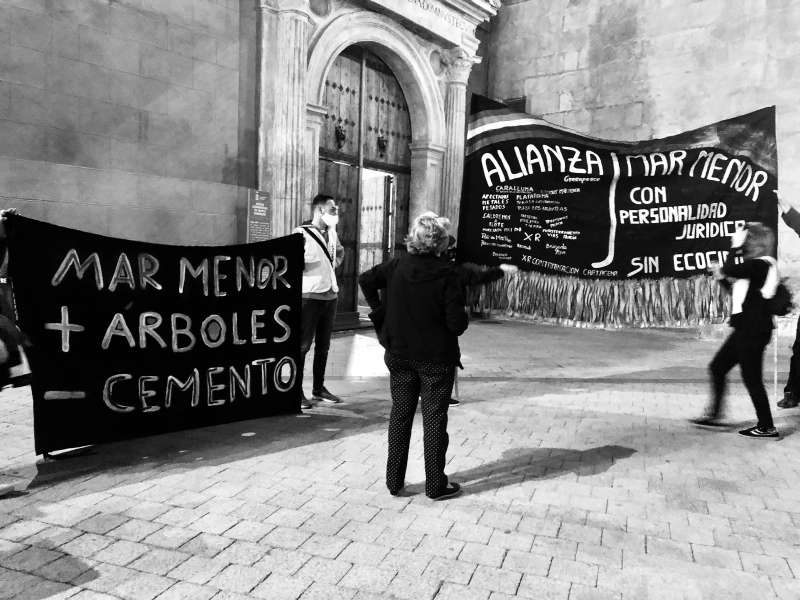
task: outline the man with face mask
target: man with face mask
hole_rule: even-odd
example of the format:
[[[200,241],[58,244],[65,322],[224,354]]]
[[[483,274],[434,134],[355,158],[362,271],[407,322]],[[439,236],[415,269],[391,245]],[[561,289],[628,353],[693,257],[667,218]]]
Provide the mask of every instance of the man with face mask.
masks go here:
[[[302,281],[301,336],[301,365],[304,370],[306,355],[314,341],[313,377],[312,398],[321,402],[340,403],[341,399],[327,390],[324,384],[324,377],[338,297],[338,287],[335,270],[343,259],[344,250],[337,237],[338,209],[333,197],[319,193],[311,202],[312,218],[293,231],[304,235],[304,268]],[[313,406],[303,392],[301,406],[308,409]]]

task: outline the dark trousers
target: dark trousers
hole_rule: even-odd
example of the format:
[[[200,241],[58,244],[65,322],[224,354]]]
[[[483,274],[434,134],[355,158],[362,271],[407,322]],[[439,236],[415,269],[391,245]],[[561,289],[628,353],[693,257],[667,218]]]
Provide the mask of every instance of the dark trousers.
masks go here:
[[[448,479],[444,472],[449,437],[447,431],[447,413],[454,380],[453,365],[403,359],[386,352],[385,361],[390,373],[390,388],[392,400],[388,436],[388,452],[386,482],[389,491],[398,490],[404,486],[413,421],[419,398],[423,417],[423,439],[426,480],[425,491],[428,496],[438,495],[447,487]]]
[[[324,378],[332,331],[336,313],[337,299],[327,300],[322,300],[302,298],[301,319],[302,328],[301,337],[301,368],[300,379],[301,383],[305,362],[305,358],[313,342],[315,346],[313,364],[313,384],[312,391],[320,391],[324,384]]]
[[[783,392],[791,392],[796,396],[800,396],[800,318],[797,319],[797,328],[794,342],[792,348],[793,353],[790,359],[790,368],[788,378]]]
[[[756,411],[759,427],[774,427],[767,394],[763,381],[763,358],[764,350],[771,337],[771,331],[754,333],[734,329],[713,358],[709,366],[711,375],[713,396],[710,414],[715,417],[720,415],[727,384],[726,379],[727,373],[738,363],[743,381]]]

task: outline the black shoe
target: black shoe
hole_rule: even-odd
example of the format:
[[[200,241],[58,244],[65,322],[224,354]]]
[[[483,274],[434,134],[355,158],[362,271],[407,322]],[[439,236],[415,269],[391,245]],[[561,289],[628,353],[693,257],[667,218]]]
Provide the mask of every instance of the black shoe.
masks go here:
[[[304,409],[310,409],[314,406],[308,399],[305,395],[306,394],[302,393],[301,398],[301,408]]]
[[[775,427],[765,428],[755,426],[739,431],[738,433],[746,437],[761,438],[775,438],[779,437],[779,433]]]
[[[448,404],[451,406],[456,406],[460,404],[460,402],[458,399],[454,398],[450,398]]]
[[[786,391],[782,400],[777,403],[777,406],[781,408],[793,408],[797,406],[799,402],[797,397],[794,393],[790,391]]]
[[[450,482],[443,491],[438,494],[434,495],[428,496],[431,500],[438,501],[443,500],[455,497],[459,495],[462,491],[460,484]]]
[[[316,400],[325,402],[330,403],[341,403],[343,400],[330,392],[323,386],[323,387],[318,390],[312,390],[312,398]]]
[[[708,416],[704,416],[698,418],[690,419],[690,422],[696,425],[704,426],[717,427],[722,427],[726,426],[716,417]]]

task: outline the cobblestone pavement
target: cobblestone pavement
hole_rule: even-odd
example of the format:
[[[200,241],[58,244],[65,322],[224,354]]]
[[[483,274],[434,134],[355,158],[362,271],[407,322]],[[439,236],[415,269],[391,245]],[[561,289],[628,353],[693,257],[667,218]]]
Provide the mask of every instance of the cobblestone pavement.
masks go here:
[[[390,497],[383,484],[388,398],[380,350],[371,335],[343,335],[334,340],[329,387],[348,398],[343,406],[314,408],[303,415],[256,420],[99,446],[79,457],[36,463],[32,450],[32,419],[28,389],[6,390],[0,396],[0,480],[19,489],[0,499],[0,598],[99,600],[103,599],[168,600],[435,598],[442,599],[740,599],[800,598],[800,409],[775,411],[781,440],[752,440],[736,435],[736,426],[752,423],[753,411],[740,383],[732,384],[728,429],[712,431],[690,426],[685,420],[700,413],[708,392],[704,368],[720,340],[674,331],[607,332],[507,323],[473,323],[463,341],[466,369],[459,380],[462,405],[451,410],[448,473],[466,487],[464,496],[440,503],[425,499],[420,421],[415,424],[406,497]]]

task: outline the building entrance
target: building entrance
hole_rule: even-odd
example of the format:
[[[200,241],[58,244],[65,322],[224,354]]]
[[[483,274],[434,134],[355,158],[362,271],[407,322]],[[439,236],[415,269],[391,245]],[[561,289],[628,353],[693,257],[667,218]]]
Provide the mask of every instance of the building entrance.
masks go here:
[[[327,110],[320,133],[318,191],[334,196],[340,208],[340,219],[337,231],[345,250],[344,260],[337,273],[340,291],[338,307],[340,324],[357,320],[359,311],[366,310],[357,288],[358,274],[392,256],[407,233],[411,155],[411,127],[408,108],[400,85],[388,66],[369,50],[360,46],[350,46],[336,58],[325,81],[324,105]]]

